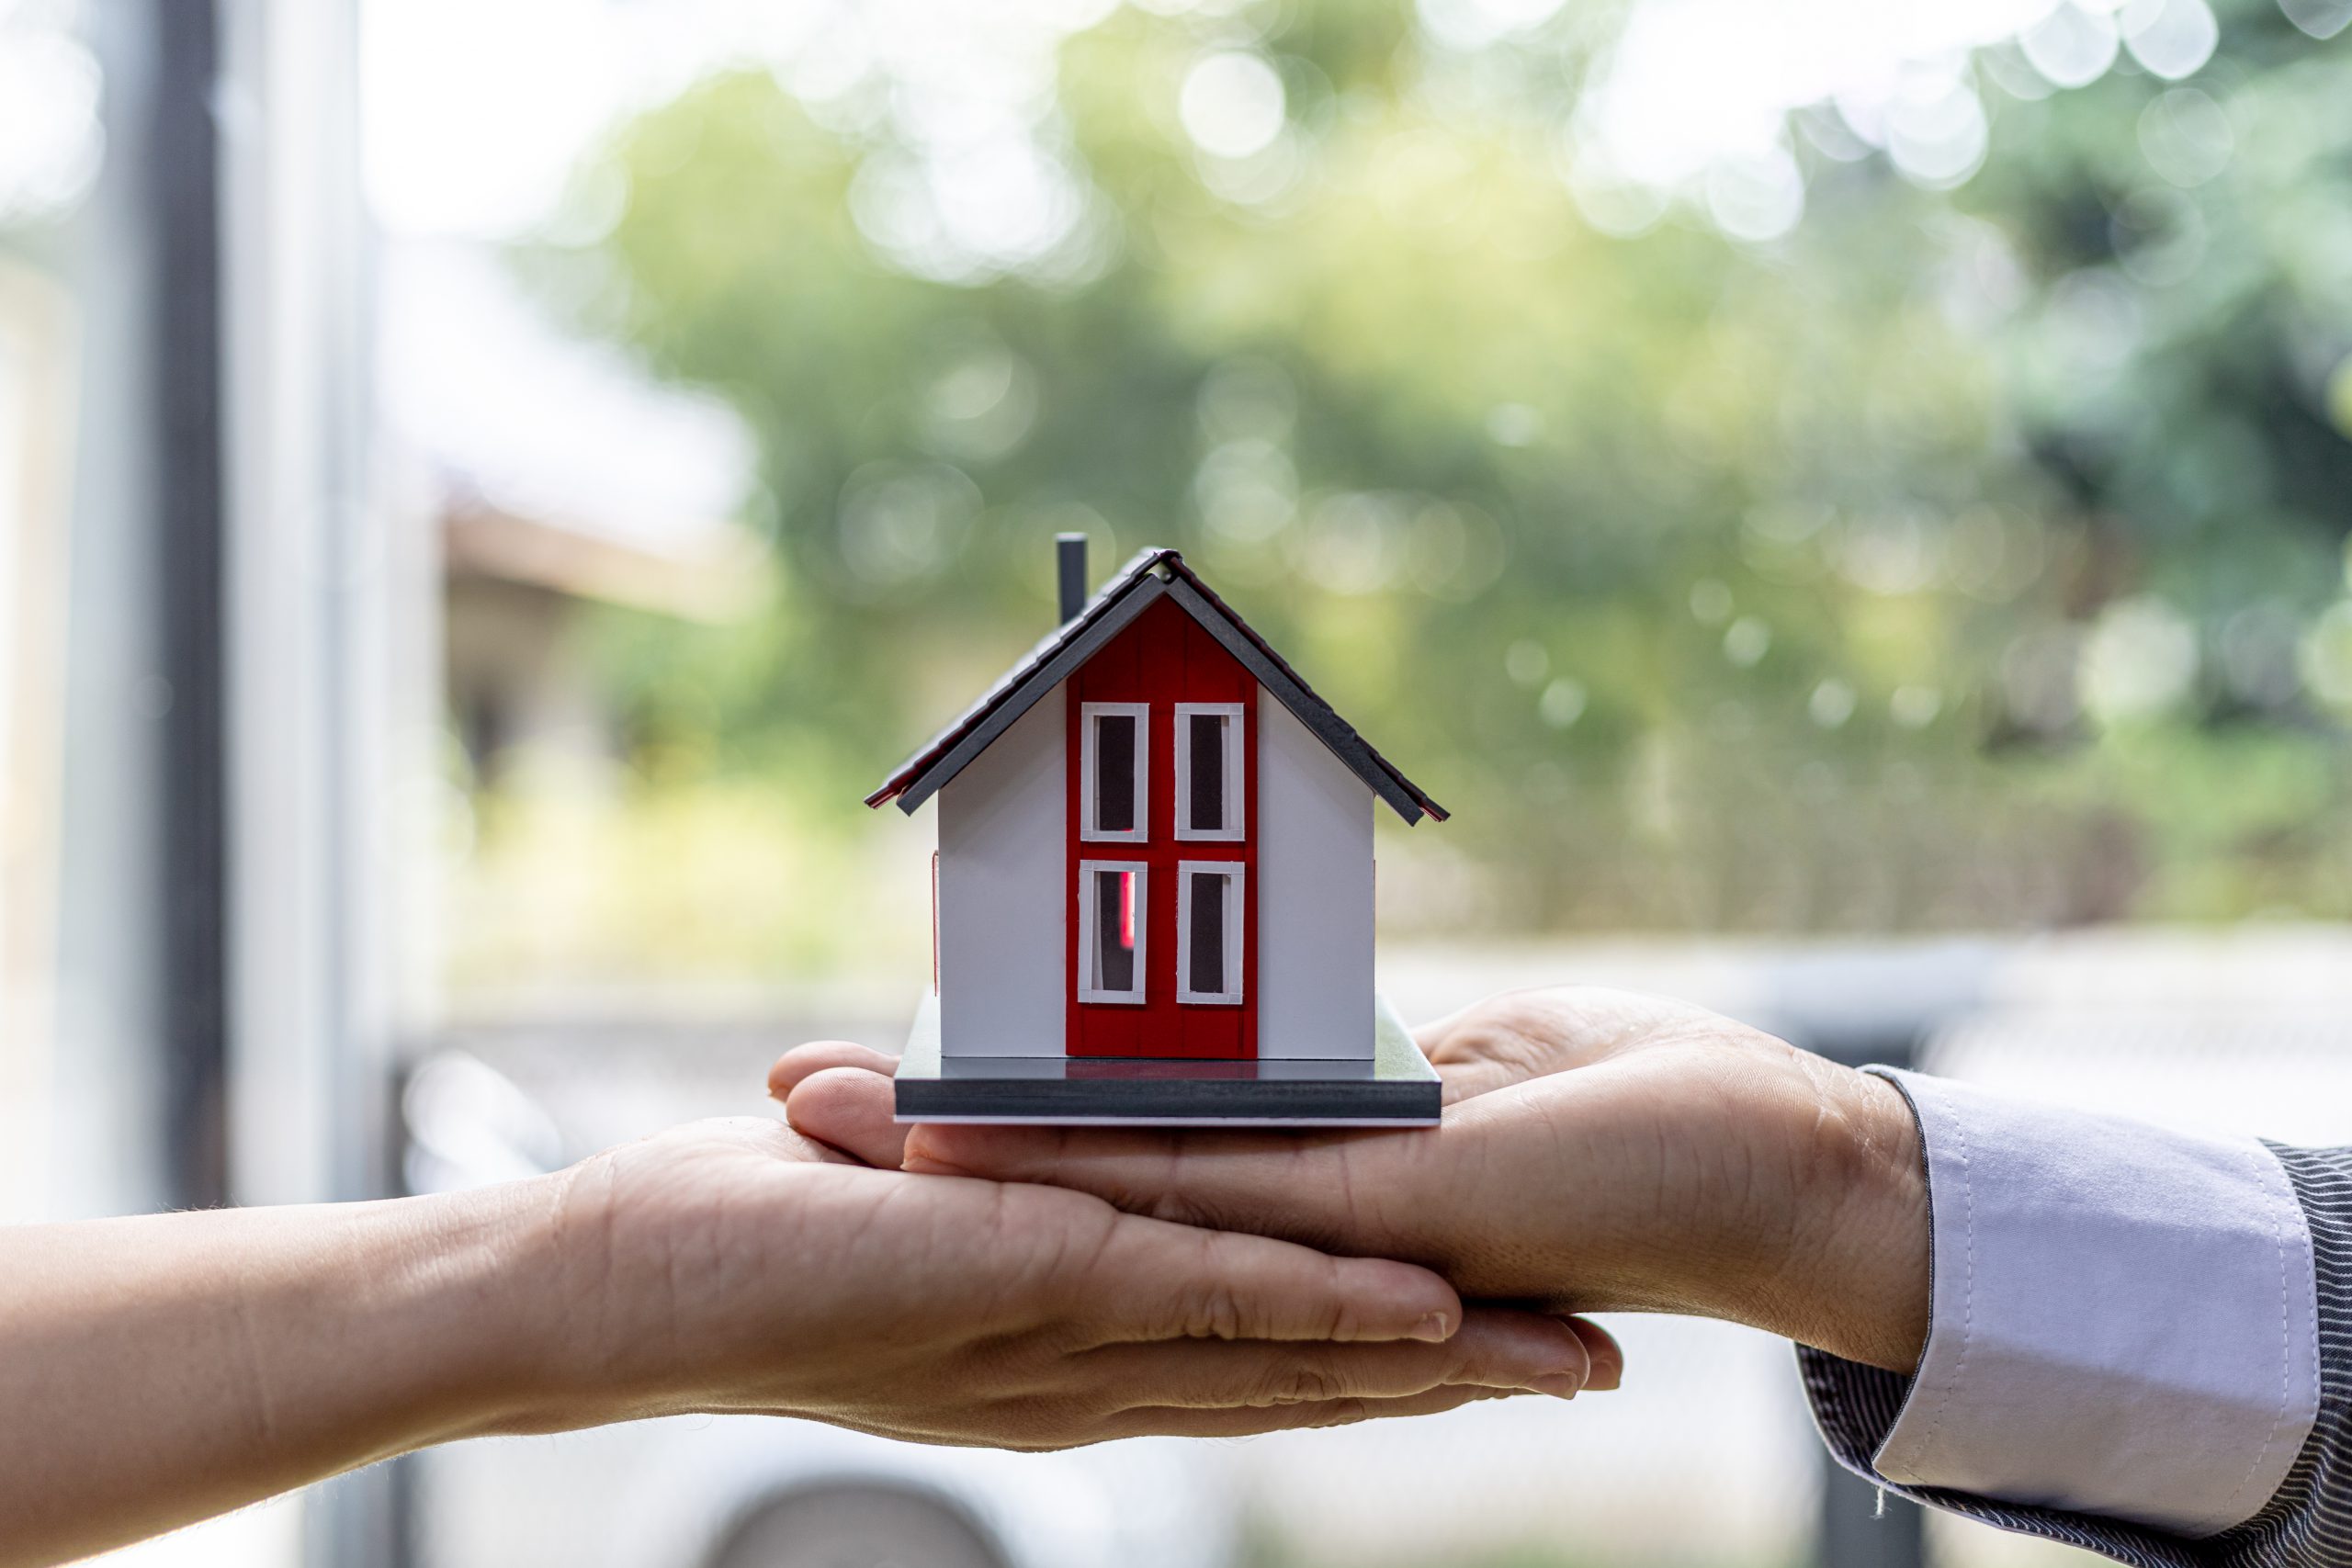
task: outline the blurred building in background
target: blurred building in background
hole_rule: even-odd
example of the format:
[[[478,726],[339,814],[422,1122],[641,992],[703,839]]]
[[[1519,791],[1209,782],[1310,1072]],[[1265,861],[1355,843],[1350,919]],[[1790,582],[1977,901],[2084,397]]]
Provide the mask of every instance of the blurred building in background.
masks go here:
[[[616,353],[560,333],[492,247],[458,239],[392,242],[379,254],[381,374],[386,426],[436,518],[444,582],[443,657],[447,712],[471,778],[487,783],[503,757],[524,752],[576,778],[608,774],[623,756],[623,737],[582,626],[583,606],[606,604],[702,623],[738,620],[760,605],[764,552],[739,519],[754,480],[749,436],[724,403],[657,386]]]
[[[956,709],[1051,618],[1045,536],[1082,528],[1105,564],[1144,543],[1178,545],[1457,814],[1436,833],[1379,840],[1385,986],[1416,1013],[1560,974],[1684,993],[1812,1043],[2198,1124],[2341,1142],[2352,867],[2352,0],[827,0],[774,7],[596,0],[0,0],[0,1219],[370,1194],[511,1177],[680,1117],[756,1109],[766,1058],[801,1035],[901,1039],[928,929],[921,858],[855,804],[935,712]],[[794,1538],[1012,1568],[1098,1562],[1381,1567],[1912,1561],[1919,1525],[1823,1485],[1781,1346],[1703,1324],[1633,1322],[1623,1396],[1206,1450],[1127,1445],[1074,1459],[938,1455],[770,1422],[677,1423],[447,1450],[141,1550],[154,1562],[786,1568]],[[1948,1565],[2055,1557],[1943,1524],[1927,1544]]]

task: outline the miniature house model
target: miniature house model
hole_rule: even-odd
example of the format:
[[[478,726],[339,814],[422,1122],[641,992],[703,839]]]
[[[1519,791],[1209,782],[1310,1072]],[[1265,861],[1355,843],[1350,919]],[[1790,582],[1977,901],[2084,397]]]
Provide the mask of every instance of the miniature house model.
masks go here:
[[[1170,549],[1145,550],[1082,605],[1084,543],[1061,540],[1062,625],[866,799],[910,812],[937,796],[933,982],[899,1074],[899,1113],[904,1121],[1421,1122],[1436,1117],[1435,1076],[1374,993],[1373,815],[1383,801],[1407,822],[1446,814],[1342,719]]]

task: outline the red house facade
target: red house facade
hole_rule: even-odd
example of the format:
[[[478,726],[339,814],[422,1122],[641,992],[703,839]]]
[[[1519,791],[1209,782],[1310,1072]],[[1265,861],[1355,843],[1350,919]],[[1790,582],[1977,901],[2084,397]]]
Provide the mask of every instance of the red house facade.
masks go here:
[[[1066,771],[1069,877],[1073,919],[1069,927],[1067,1055],[1075,1057],[1255,1058],[1255,886],[1250,803],[1255,799],[1257,680],[1175,602],[1162,598],[1100,649],[1069,680]]]

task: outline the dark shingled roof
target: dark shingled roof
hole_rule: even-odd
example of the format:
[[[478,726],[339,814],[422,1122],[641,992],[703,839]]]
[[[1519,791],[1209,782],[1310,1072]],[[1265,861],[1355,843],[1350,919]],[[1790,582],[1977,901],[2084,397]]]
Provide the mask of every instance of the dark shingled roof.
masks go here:
[[[1077,615],[1044,639],[965,712],[897,769],[865,802],[874,808],[893,801],[910,815],[989,745],[1042,695],[1074,671],[1153,602],[1171,597],[1258,678],[1259,682],[1409,825],[1425,814],[1442,822],[1448,815],[1313,692],[1291,667],[1193,571],[1175,549],[1154,547],[1136,554]]]

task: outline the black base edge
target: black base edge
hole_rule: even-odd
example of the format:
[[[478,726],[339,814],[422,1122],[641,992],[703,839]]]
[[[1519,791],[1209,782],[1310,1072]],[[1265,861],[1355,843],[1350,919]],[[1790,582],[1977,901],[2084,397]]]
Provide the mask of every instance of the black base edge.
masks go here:
[[[1231,1081],[1154,1082],[968,1079],[898,1081],[894,1106],[899,1119],[963,1117],[1159,1121],[1347,1121],[1427,1123],[1438,1121],[1442,1104],[1442,1085],[1436,1081],[1377,1082]]]

